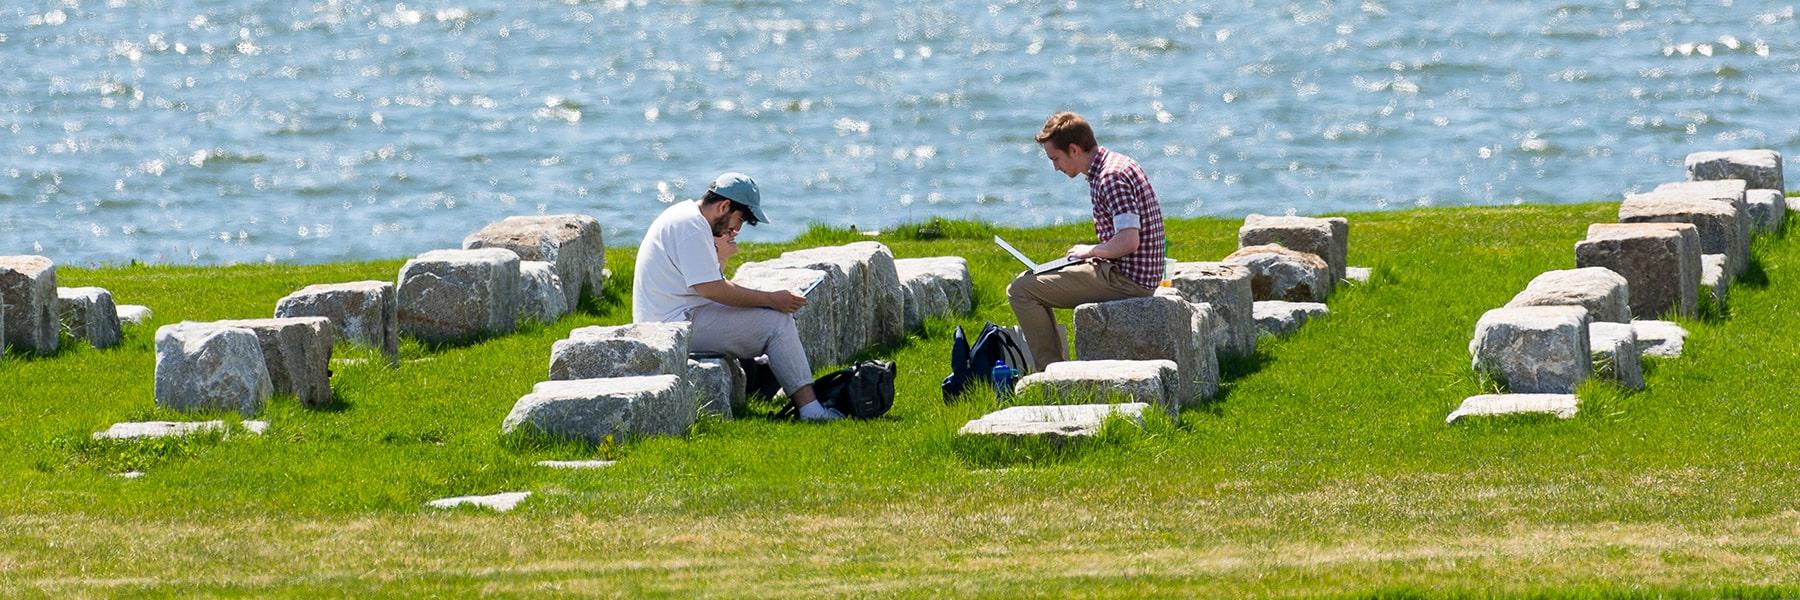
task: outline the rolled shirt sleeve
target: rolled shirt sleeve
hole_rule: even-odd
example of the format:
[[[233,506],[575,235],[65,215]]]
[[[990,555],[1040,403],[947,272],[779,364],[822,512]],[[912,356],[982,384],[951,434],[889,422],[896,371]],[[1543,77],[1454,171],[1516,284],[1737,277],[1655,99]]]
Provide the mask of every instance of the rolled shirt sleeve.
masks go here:
[[[1123,213],[1115,214],[1112,219],[1114,233],[1121,232],[1128,229],[1141,229],[1141,218],[1136,212],[1125,212]]]

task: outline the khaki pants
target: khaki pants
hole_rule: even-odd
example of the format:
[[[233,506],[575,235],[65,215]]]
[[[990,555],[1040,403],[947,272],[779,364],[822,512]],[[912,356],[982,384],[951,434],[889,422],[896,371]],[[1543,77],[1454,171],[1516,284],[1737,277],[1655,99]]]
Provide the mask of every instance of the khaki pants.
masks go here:
[[[1008,286],[1007,293],[1009,302],[1032,354],[1032,371],[1042,371],[1049,363],[1067,360],[1066,348],[1057,333],[1059,329],[1053,310],[1057,308],[1073,308],[1081,304],[1151,296],[1155,290],[1142,286],[1118,272],[1115,264],[1106,261],[1091,260],[1040,275],[1035,275],[1028,271],[1021,274]]]
[[[693,310],[689,315],[691,323],[690,350],[717,352],[741,359],[747,359],[766,354],[769,358],[768,363],[781,387],[791,398],[800,388],[813,383],[814,379],[792,315],[766,308],[745,308],[708,303]]]

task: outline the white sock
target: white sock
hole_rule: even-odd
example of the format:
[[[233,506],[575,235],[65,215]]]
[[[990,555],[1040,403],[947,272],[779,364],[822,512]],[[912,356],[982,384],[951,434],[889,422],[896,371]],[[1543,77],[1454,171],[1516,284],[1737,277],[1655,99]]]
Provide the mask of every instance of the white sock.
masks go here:
[[[816,400],[800,407],[799,411],[802,418],[814,420],[828,417],[828,409],[820,402]]]

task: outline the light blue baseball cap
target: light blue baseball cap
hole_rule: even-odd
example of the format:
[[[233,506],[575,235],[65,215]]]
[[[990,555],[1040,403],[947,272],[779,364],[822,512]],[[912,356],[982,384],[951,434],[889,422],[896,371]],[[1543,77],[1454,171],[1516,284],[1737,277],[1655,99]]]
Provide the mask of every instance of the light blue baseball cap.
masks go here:
[[[760,192],[758,186],[749,176],[735,172],[729,172],[719,176],[710,187],[711,191],[731,200],[749,207],[757,222],[764,223],[770,222],[760,207]]]

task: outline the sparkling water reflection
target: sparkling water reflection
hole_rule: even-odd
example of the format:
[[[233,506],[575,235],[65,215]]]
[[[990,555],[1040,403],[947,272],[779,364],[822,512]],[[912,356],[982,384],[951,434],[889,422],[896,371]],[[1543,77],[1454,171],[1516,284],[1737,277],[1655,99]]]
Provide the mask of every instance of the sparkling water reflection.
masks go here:
[[[0,9],[0,253],[36,252],[79,263],[136,259],[160,262],[320,261],[401,256],[457,244],[464,233],[508,214],[582,212],[599,216],[612,243],[630,243],[664,203],[698,195],[711,175],[727,169],[753,173],[766,191],[776,223],[746,233],[752,241],[790,237],[811,220],[874,229],[938,214],[1024,224],[1079,222],[1087,216],[1085,187],[1055,175],[1030,139],[1049,111],[1073,108],[1097,122],[1102,142],[1138,157],[1173,215],[1230,215],[1604,199],[1673,178],[1689,151],[1749,146],[1795,150],[1800,99],[1786,90],[1800,73],[1793,6],[1738,1],[1348,2],[788,2],[688,3],[568,0],[555,5],[488,1],[239,3],[59,0]]]

